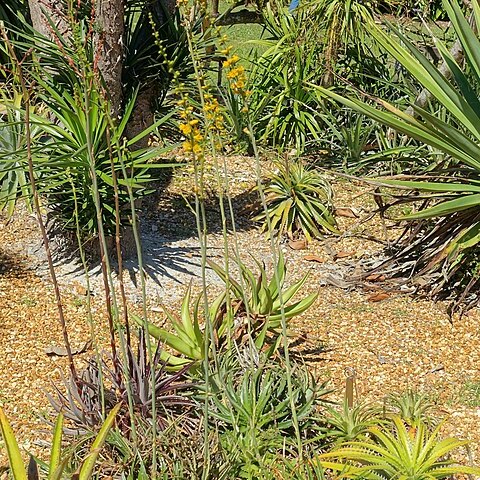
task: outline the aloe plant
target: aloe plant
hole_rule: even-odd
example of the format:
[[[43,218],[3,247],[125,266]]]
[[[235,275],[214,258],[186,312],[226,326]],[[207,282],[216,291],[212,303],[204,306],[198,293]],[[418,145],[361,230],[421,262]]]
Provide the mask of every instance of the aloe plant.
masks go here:
[[[297,232],[303,233],[307,239],[321,237],[323,232],[338,233],[333,212],[333,192],[327,180],[318,172],[306,166],[299,161],[292,161],[278,166],[278,172],[272,175],[264,189],[266,197],[266,210],[261,212],[255,219],[263,221],[263,230],[271,232],[276,230],[279,235],[286,233],[290,238]]]
[[[268,333],[279,339],[283,319],[288,321],[306,311],[316,300],[318,293],[313,293],[296,302],[290,303],[303,286],[308,278],[308,272],[304,277],[285,289],[286,265],[283,255],[280,255],[271,278],[269,278],[264,264],[255,259],[259,272],[256,274],[239,259],[235,261],[242,280],[236,280],[222,267],[211,261],[207,263],[225,284],[231,296],[231,303],[227,306],[227,298],[224,299],[226,312],[232,316],[234,322],[233,327],[236,337],[241,337],[248,334],[253,336],[258,349],[264,344]]]
[[[191,312],[191,284],[185,293],[182,303],[180,316],[176,315],[164,307],[163,309],[173,328],[173,332],[157,326],[151,322],[147,322],[149,334],[163,344],[168,346],[176,353],[172,353],[164,349],[160,350],[160,358],[169,365],[171,369],[178,370],[187,366],[193,362],[204,360],[206,355],[210,356],[211,352],[206,350],[206,346],[211,344],[205,340],[205,332],[201,325],[202,321],[200,307],[204,296],[199,294],[194,303],[193,309]],[[209,318],[216,337],[221,340],[226,333],[227,323],[223,308],[225,294],[220,294],[212,303],[209,308]],[[134,314],[132,317],[140,326],[144,326],[144,320]]]
[[[22,455],[17,442],[10,425],[2,409],[0,407],[0,429],[6,447],[8,459],[12,475],[15,480],[31,480],[39,478],[38,468],[35,462],[31,460],[28,467],[23,463]],[[80,465],[77,473],[70,478],[80,480],[87,480],[92,478],[93,470],[102,448],[106,440],[107,436],[115,421],[116,416],[120,408],[120,403],[110,411],[110,412],[100,429],[91,446],[89,453],[83,460]],[[61,458],[61,452],[62,432],[64,421],[64,416],[60,413],[57,418],[54,428],[47,479],[50,480],[59,480],[65,477],[65,471],[69,457]]]
[[[289,303],[307,281],[308,274],[288,288],[284,288],[286,269],[284,258],[280,256],[276,269],[278,274],[269,279],[264,265],[258,262],[259,274],[255,275],[242,261],[237,262],[243,281],[239,282],[227,274],[226,270],[212,261],[208,261],[209,265],[226,285],[227,290],[216,297],[209,306],[208,320],[216,342],[216,348],[221,348],[226,344],[227,334],[232,338],[241,342],[247,333],[252,336],[257,348],[262,348],[270,334],[275,340],[271,345],[274,351],[278,342],[283,316],[287,321],[309,309],[319,294],[314,293],[294,303]],[[162,350],[160,355],[162,360],[168,363],[171,369],[178,370],[194,362],[199,362],[212,354],[212,343],[206,340],[204,327],[205,321],[201,314],[202,294],[197,297],[191,310],[191,286],[189,286],[182,301],[180,317],[163,308],[171,324],[173,332],[148,322],[148,332],[161,343],[167,345],[173,352]],[[144,325],[143,319],[132,316],[139,325]]]
[[[480,474],[480,468],[459,465],[449,457],[452,452],[468,443],[454,438],[439,439],[441,424],[431,434],[423,423],[419,423],[416,428],[406,427],[402,419],[394,417],[392,431],[387,427],[376,426],[368,429],[373,439],[369,440],[348,442],[333,450],[319,456],[322,466],[338,473],[337,479],[359,478],[366,479],[388,479],[401,478],[407,480],[425,480],[446,479],[461,473],[476,475]]]

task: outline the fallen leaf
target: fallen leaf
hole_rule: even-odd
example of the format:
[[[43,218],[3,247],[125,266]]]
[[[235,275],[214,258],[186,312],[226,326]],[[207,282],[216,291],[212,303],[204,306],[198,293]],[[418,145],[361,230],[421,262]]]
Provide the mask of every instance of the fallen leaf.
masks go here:
[[[349,207],[339,207],[335,209],[335,215],[350,218],[358,218],[359,216],[354,209],[353,209]]]
[[[371,302],[379,302],[389,298],[389,294],[388,294],[385,292],[379,292],[377,293],[372,295],[367,298],[368,301]]]
[[[368,281],[373,282],[380,282],[385,280],[385,275],[381,274],[372,274],[366,277],[367,282]]]
[[[291,240],[288,243],[289,247],[293,249],[294,250],[302,250],[307,248],[307,244],[306,240],[299,240],[295,241]]]
[[[334,254],[334,260],[339,259],[350,257],[355,255],[356,253],[355,251],[351,252],[343,251],[341,251]]]
[[[312,262],[324,263],[324,260],[320,257],[316,255],[307,255],[303,257],[304,259],[304,260]]]
[[[45,354],[49,356],[68,356],[67,349],[63,346],[51,346],[44,349]],[[77,355],[85,352],[92,347],[92,342],[93,341],[89,340],[80,348],[70,350],[72,355]]]

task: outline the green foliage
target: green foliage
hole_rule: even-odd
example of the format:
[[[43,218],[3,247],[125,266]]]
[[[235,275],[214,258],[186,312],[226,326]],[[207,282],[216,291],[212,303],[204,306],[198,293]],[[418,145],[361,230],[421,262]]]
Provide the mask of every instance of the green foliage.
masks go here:
[[[311,142],[319,140],[322,127],[321,119],[318,113],[318,102],[315,92],[306,86],[306,81],[314,82],[319,78],[321,70],[318,51],[310,39],[307,39],[302,29],[304,14],[293,16],[285,11],[277,15],[268,6],[264,14],[267,30],[273,38],[258,42],[266,47],[266,51],[255,61],[249,81],[249,89],[252,93],[249,103],[249,115],[254,133],[259,141],[272,146],[295,147],[299,153],[303,152]]]
[[[279,235],[287,234],[291,239],[296,232],[302,232],[308,240],[321,237],[323,232],[338,233],[333,213],[333,192],[327,180],[317,171],[299,161],[288,161],[278,165],[278,172],[272,175],[264,190],[266,197],[267,211],[259,214],[255,220],[264,220],[263,229],[272,232],[277,231]]]
[[[422,394],[411,390],[409,390],[401,394],[393,394],[388,397],[386,404],[388,409],[393,409],[394,413],[399,416],[404,421],[411,426],[416,426],[422,423],[428,425],[432,423],[432,419],[429,413],[435,405],[431,402],[426,394]]]
[[[7,98],[5,92],[3,101],[0,105],[0,210],[6,211],[7,217],[11,217],[15,209],[16,203],[18,198],[23,197],[29,206],[30,192],[27,168],[26,147],[26,136],[24,119],[21,111],[22,97],[17,91],[12,93],[12,99]],[[33,138],[38,137],[39,129],[34,125],[31,129],[31,134]]]
[[[182,302],[181,313],[179,317],[172,313],[166,308],[163,308],[174,330],[174,333],[148,322],[148,332],[157,340],[177,352],[181,356],[162,350],[160,355],[162,360],[168,363],[171,368],[178,369],[199,361],[205,360],[206,348],[211,348],[211,344],[205,337],[205,332],[201,327],[201,317],[200,306],[204,295],[199,295],[194,303],[193,312],[190,311],[191,295],[191,284],[185,294]],[[222,310],[225,294],[217,297],[209,307],[209,320],[215,335],[219,342],[223,342],[226,332],[227,324],[224,311]],[[141,327],[144,321],[137,316],[132,316]],[[209,351],[208,356],[213,352]]]
[[[364,439],[368,436],[370,428],[383,423],[381,416],[382,411],[378,407],[366,404],[359,404],[350,408],[346,400],[337,408],[332,406],[328,406],[322,420],[322,424],[320,427],[321,433],[320,438],[324,438],[328,442],[332,442],[338,444],[348,441]]]
[[[224,268],[211,261],[207,263],[225,284],[228,292],[231,296],[230,300],[224,299],[226,315],[230,317],[232,322],[231,331],[233,338],[242,338],[246,336],[253,339],[258,349],[265,344],[268,334],[270,334],[275,345],[278,341],[283,319],[287,321],[305,312],[316,300],[318,293],[311,294],[301,300],[290,303],[305,283],[308,277],[308,273],[300,280],[289,287],[285,289],[286,266],[283,256],[280,254],[271,278],[269,278],[264,264],[255,261],[259,270],[257,275],[238,258],[235,263],[239,270],[240,280],[238,281]]]
[[[246,346],[239,353],[232,349],[222,356],[217,367],[209,376],[210,421],[219,429],[222,443],[227,452],[232,452],[230,458],[234,465],[230,478],[264,478],[261,472],[268,471],[280,457],[280,451],[287,457],[295,454],[294,438],[295,434],[292,404],[295,405],[296,414],[302,436],[307,436],[315,409],[328,392],[325,384],[318,384],[304,366],[299,365],[294,368],[291,378],[292,388],[290,397],[284,365]]]
[[[39,184],[56,219],[60,221],[64,229],[74,230],[80,224],[82,236],[89,238],[98,235],[97,192],[105,234],[112,235],[115,231],[116,222],[114,174],[118,185],[119,203],[122,208],[129,202],[128,186],[133,189],[136,199],[147,193],[146,185],[153,180],[148,161],[166,151],[162,149],[149,149],[129,151],[128,147],[134,144],[141,137],[148,135],[148,130],[128,142],[123,140],[124,130],[134,105],[134,98],[131,99],[121,122],[113,128],[105,109],[106,105],[98,91],[93,87],[87,89],[87,84],[79,85],[75,95],[71,96],[66,92],[59,91],[56,85],[38,80],[43,88],[42,96],[45,102],[49,99],[50,119],[38,118],[39,126],[51,139],[43,147],[44,160],[40,167]],[[124,214],[118,220],[120,224],[129,224]],[[154,127],[166,120],[162,119]]]
[[[401,219],[415,221],[429,219],[436,219],[429,225],[415,230],[421,233],[421,237],[409,238],[396,257],[396,261],[415,258],[415,269],[417,274],[427,274],[434,279],[433,293],[447,293],[450,289],[459,287],[463,290],[459,300],[463,301],[478,285],[478,278],[471,267],[477,262],[476,251],[480,237],[480,224],[478,219],[480,192],[477,179],[480,171],[480,102],[476,93],[480,87],[480,42],[455,0],[446,0],[444,5],[457,35],[463,47],[467,64],[464,70],[452,57],[445,44],[440,41],[435,42],[439,51],[453,73],[453,80],[448,81],[405,35],[391,26],[397,38],[372,23],[367,27],[374,39],[402,65],[416,81],[430,92],[434,99],[447,114],[443,117],[433,114],[426,109],[414,106],[415,114],[422,119],[407,114],[386,101],[379,101],[385,110],[378,109],[356,98],[347,99],[327,90],[316,87],[324,94],[346,105],[403,134],[426,144],[450,158],[447,168],[432,168],[429,177],[417,180],[386,180],[385,184],[408,191],[422,192],[428,200],[420,211],[406,215]],[[480,7],[474,2],[474,15],[478,25],[480,21]],[[418,202],[418,194],[409,198]],[[411,271],[411,263],[407,268]],[[453,308],[458,308],[458,302]]]
[[[288,288],[284,288],[286,269],[284,259],[280,257],[274,275],[269,279],[264,265],[256,261],[259,271],[258,276],[241,261],[236,262],[242,279],[238,282],[221,267],[210,260],[209,265],[225,283],[226,291],[217,296],[208,307],[208,320],[211,338],[205,338],[205,319],[202,319],[201,310],[203,295],[198,295],[191,309],[191,285],[187,290],[183,299],[180,317],[163,308],[173,328],[173,332],[148,322],[148,331],[155,339],[173,349],[175,353],[171,353],[164,350],[160,354],[163,361],[167,362],[172,369],[179,369],[205,359],[208,350],[208,358],[212,356],[213,343],[217,350],[222,350],[231,338],[242,344],[248,338],[252,338],[257,348],[262,348],[268,341],[274,351],[278,344],[283,315],[287,321],[307,310],[317,298],[317,294],[311,294],[301,300],[290,303],[306,281],[308,275]],[[132,316],[139,325],[143,325],[143,320],[138,317]]]
[[[415,427],[406,427],[402,419],[394,417],[391,426],[377,427],[370,428],[371,440],[357,441],[348,442],[329,452],[320,455],[322,465],[327,468],[340,473],[337,478],[389,479],[402,478],[409,480],[448,479],[453,475],[462,473],[479,475],[479,468],[461,466],[448,457],[454,450],[466,445],[467,442],[451,438],[440,440],[439,435],[440,425],[431,434],[425,425],[420,423]]]
[[[6,446],[10,467],[14,480],[33,480],[38,479],[38,467],[32,458],[27,469],[23,462],[22,456],[15,437],[2,409],[0,407],[0,430]],[[79,463],[78,472],[70,477],[80,480],[89,480],[92,476],[95,465],[109,433],[115,421],[116,416],[120,408],[119,404],[112,409],[102,425],[91,446],[88,455]],[[64,418],[63,414],[59,414],[54,429],[50,457],[50,461],[48,467],[48,480],[59,480],[64,477],[66,468],[69,458],[67,457],[62,458],[61,453],[62,431],[64,423]]]

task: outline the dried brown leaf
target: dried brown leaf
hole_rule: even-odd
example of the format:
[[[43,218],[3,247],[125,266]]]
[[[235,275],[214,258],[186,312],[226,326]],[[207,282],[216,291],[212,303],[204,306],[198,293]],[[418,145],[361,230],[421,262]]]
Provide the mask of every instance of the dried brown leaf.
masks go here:
[[[355,255],[356,253],[355,251],[351,252],[347,251],[341,251],[334,254],[334,260],[351,257]]]
[[[324,263],[324,260],[320,257],[316,255],[307,255],[303,257],[304,259],[304,260],[312,262]]]
[[[350,218],[358,218],[359,216],[354,209],[353,209],[349,207],[339,207],[335,209],[335,214],[338,216]]]
[[[389,298],[389,294],[385,292],[379,292],[369,296],[367,300],[370,302],[379,302]]]
[[[306,240],[295,240],[297,241],[292,240],[288,242],[289,247],[294,250],[302,250],[307,248],[307,244]]]

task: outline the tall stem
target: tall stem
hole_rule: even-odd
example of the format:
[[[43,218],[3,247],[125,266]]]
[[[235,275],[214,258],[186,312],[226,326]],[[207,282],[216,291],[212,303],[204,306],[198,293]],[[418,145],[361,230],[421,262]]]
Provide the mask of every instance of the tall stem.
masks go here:
[[[43,220],[41,212],[40,203],[34,170],[32,151],[32,143],[30,122],[31,106],[30,101],[31,93],[27,87],[21,65],[17,58],[14,50],[3,28],[0,25],[1,35],[5,42],[9,51],[10,57],[13,61],[17,69],[18,78],[20,82],[25,110],[25,119],[26,147],[30,185],[32,193],[35,212],[40,229],[45,248],[49,270],[54,289],[58,313],[59,321],[61,328],[69,365],[73,380],[77,382],[78,378],[74,362],[66,323],[61,295],[54,266],[49,240]]]

